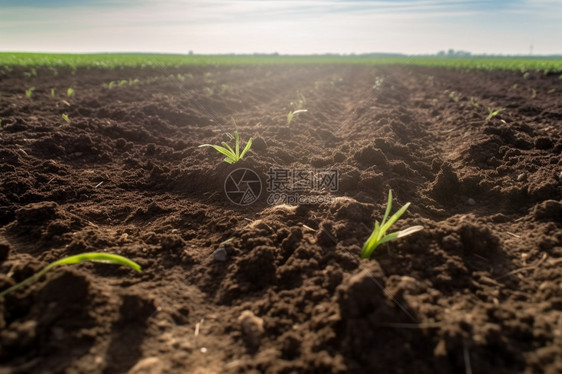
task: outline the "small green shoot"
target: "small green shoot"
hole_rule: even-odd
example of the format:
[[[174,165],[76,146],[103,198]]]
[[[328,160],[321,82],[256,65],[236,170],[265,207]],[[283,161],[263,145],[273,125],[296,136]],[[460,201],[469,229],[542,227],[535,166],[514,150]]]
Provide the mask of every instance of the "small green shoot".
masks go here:
[[[376,77],[375,79],[375,83],[373,87],[374,90],[377,90],[381,88],[384,82],[384,78],[382,77]]]
[[[300,110],[291,111],[288,113],[287,118],[287,125],[290,125],[295,114],[304,113],[308,111],[305,109],[298,109]]]
[[[488,113],[489,113],[486,119],[486,120],[490,120],[491,119],[503,111],[505,110],[503,108],[495,110],[491,109],[493,108],[488,107]]]
[[[381,224],[377,221],[375,221],[375,227],[372,233],[363,246],[360,256],[362,258],[370,258],[374,251],[379,245],[389,241],[404,237],[424,229],[422,226],[413,226],[400,231],[395,232],[385,235],[387,231],[402,215],[406,211],[410,204],[411,203],[406,204],[387,220],[389,214],[392,206],[392,191],[389,190],[386,210]]]
[[[297,95],[298,99],[295,101],[290,103],[290,105],[294,107],[296,111],[297,110],[302,110],[306,104],[306,99],[302,93],[297,91]]]
[[[31,98],[34,90],[35,90],[35,87],[31,87],[25,91],[25,94],[27,98]]]
[[[473,107],[478,108],[479,106],[479,105],[474,98],[475,97],[471,97],[470,100],[470,101],[473,106]]]
[[[69,124],[70,124],[70,120],[68,115],[66,114],[62,114],[62,118]]]
[[[52,98],[56,97],[55,96],[55,88],[51,88],[50,93]]]
[[[73,95],[74,91],[72,88],[68,88],[67,91],[67,97],[69,97]]]
[[[107,86],[107,88],[111,90],[115,86],[116,82],[114,81],[110,81]]]
[[[450,92],[449,97],[455,101],[456,102],[460,101],[459,100],[459,97],[455,91],[451,91],[453,92]]]
[[[531,92],[532,92],[531,97],[531,98],[535,98],[537,94],[536,90],[533,88]]]
[[[0,299],[10,293],[35,282],[48,272],[54,268],[63,265],[78,264],[87,261],[102,262],[127,266],[138,272],[141,272],[141,267],[136,263],[124,257],[118,255],[102,253],[84,253],[63,258],[48,265],[40,271],[30,277],[19,283],[1,292],[0,293]]]
[[[230,164],[236,163],[243,158],[246,153],[250,150],[252,143],[252,138],[249,139],[244,149],[240,153],[240,141],[239,136],[237,131],[234,131],[234,135],[227,133],[227,134],[231,140],[234,140],[235,144],[234,150],[230,145],[225,142],[221,142],[224,147],[218,145],[204,144],[198,147],[211,147],[226,156],[224,161]]]

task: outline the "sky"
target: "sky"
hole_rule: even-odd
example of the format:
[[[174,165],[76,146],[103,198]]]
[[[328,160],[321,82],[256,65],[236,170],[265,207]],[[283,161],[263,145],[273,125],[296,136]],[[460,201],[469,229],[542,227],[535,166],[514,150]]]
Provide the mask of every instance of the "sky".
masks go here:
[[[142,52],[210,54],[221,53],[263,53],[300,54],[390,52],[412,54],[429,54],[448,49],[463,50],[478,54],[530,54],[562,54],[562,0],[467,1],[439,0],[175,0],[167,1],[145,0],[0,0],[0,51],[73,52]]]

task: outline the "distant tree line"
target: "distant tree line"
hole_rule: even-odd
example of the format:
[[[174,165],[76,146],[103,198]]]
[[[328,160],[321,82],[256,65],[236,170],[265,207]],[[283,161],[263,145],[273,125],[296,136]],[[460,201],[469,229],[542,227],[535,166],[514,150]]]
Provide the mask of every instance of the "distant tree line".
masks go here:
[[[464,58],[469,57],[471,57],[471,53],[466,51],[455,51],[454,49],[450,49],[446,52],[442,50],[438,52],[437,55],[439,57]]]
[[[384,57],[410,57],[414,56],[419,57],[461,58],[511,58],[515,57],[520,58],[562,58],[562,55],[558,54],[554,55],[526,55],[485,54],[472,54],[471,52],[459,50],[450,49],[446,51],[442,50],[433,54],[415,54],[393,53],[376,52],[370,53],[346,53],[348,54],[330,53],[302,55],[299,56],[314,56],[337,57],[343,57],[347,56],[363,58]],[[298,56],[300,55],[281,54],[277,52],[271,53],[244,53],[246,54],[230,53],[218,54],[216,55],[231,56],[251,56],[266,57],[289,56]],[[194,55],[194,51],[189,51],[187,55]]]

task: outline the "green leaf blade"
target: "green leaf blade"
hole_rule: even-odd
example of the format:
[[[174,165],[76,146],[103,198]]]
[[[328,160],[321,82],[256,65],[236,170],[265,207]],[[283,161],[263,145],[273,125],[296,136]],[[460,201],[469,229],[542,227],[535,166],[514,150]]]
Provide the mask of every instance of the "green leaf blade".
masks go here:
[[[238,159],[240,154],[239,147],[239,143],[240,143],[238,131],[234,131],[235,141],[235,155],[236,155]]]
[[[381,223],[381,226],[384,226],[389,214],[391,210],[392,204],[392,190],[389,190],[388,196],[387,205],[385,212],[384,217]]]
[[[220,143],[224,146],[224,148],[228,149],[233,155],[235,155],[238,153],[235,153],[233,149],[229,146],[231,145],[227,145],[229,144],[225,142]]]
[[[77,264],[88,261],[107,263],[121,265],[129,267],[138,272],[141,272],[141,267],[136,263],[122,256],[112,254],[92,252],[90,253],[85,253],[72,256],[64,258],[53,263],[48,267],[52,268],[57,266],[73,264]]]
[[[406,203],[400,210],[395,213],[381,229],[381,231],[386,232],[403,214],[408,208],[410,204],[411,203]]]
[[[217,145],[205,144],[198,146],[201,147],[211,147],[231,159],[235,159],[236,157],[232,152],[225,148]]]
[[[248,141],[248,142],[239,157],[241,160],[244,156],[250,149],[252,145],[252,139],[251,137]]]
[[[140,273],[142,269],[140,265],[122,256],[113,254],[92,252],[90,253],[84,253],[63,258],[48,265],[38,272],[30,277],[19,283],[1,292],[0,293],[0,299],[1,299],[8,294],[35,282],[38,280],[49,271],[56,267],[61,266],[81,263],[87,261],[100,262],[126,266]]]
[[[380,231],[380,226],[378,221],[376,221],[375,224],[375,228],[369,237],[364,244],[361,253],[361,258],[369,258],[378,245],[379,238],[378,238]]]

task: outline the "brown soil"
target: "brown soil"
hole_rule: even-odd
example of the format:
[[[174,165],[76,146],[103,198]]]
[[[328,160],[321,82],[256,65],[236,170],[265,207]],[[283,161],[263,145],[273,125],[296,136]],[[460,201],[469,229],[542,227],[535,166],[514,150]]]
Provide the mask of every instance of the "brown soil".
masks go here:
[[[58,268],[33,285],[0,301],[0,373],[345,373],[493,373],[562,373],[562,81],[557,74],[469,71],[428,68],[348,66],[273,66],[269,67],[205,67],[174,69],[59,70],[37,69],[37,76],[27,77],[22,69],[0,74],[0,290],[26,278],[45,265],[64,256],[92,251],[116,253],[130,258],[144,267],[140,275],[125,267],[92,263]],[[339,191],[307,191],[303,194],[336,197],[331,204],[270,205],[265,187],[258,202],[241,207],[228,201],[223,189],[228,173],[237,168],[251,168],[265,182],[268,168],[333,169],[339,172]],[[408,201],[412,204],[397,228],[423,224],[424,231],[380,247],[371,260],[359,259],[360,248],[383,213],[388,189],[393,188],[396,209]],[[197,147],[204,143],[220,144],[234,128],[233,117],[244,143],[251,135],[255,143],[246,160],[228,166],[214,149]],[[305,96],[307,113],[297,114],[287,127],[287,114],[299,99],[298,91]],[[488,121],[487,107],[506,109]],[[107,82],[136,79],[138,83],[107,86]],[[29,99],[24,90],[33,86],[35,90]],[[66,112],[72,123],[68,124],[60,117]],[[76,92],[67,98],[68,86]]]

